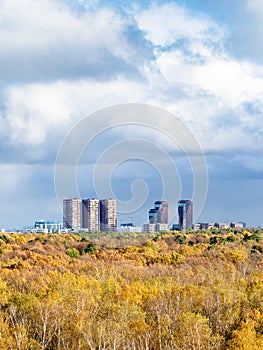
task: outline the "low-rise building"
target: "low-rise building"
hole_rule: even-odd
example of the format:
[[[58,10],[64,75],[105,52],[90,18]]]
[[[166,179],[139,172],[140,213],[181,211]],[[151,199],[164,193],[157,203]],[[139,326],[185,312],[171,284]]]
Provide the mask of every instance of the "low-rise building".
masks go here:
[[[246,224],[243,222],[231,222],[230,226],[232,227],[230,228],[246,228]]]
[[[156,224],[143,224],[143,232],[151,233],[152,232],[156,232]]]
[[[34,225],[34,230],[35,232],[52,233],[60,233],[60,232],[62,228],[62,224],[58,221],[51,221],[39,220],[41,221],[36,221]]]
[[[149,223],[151,224],[144,224],[143,227],[143,232],[151,233],[154,232],[167,231],[168,229],[168,224],[163,224],[159,223],[157,224],[153,224]]]
[[[156,226],[156,232],[167,231],[168,231],[168,224],[162,223],[157,223]]]
[[[142,228],[138,226],[134,226],[133,224],[127,225],[129,224],[122,224],[119,229],[119,232],[122,233],[127,233],[125,232],[129,233],[133,232],[140,233],[142,232]]]
[[[226,229],[230,228],[230,223],[222,222],[215,222],[214,226],[219,229]]]
[[[200,223],[196,223],[192,225],[192,229],[196,231],[201,229],[201,225],[203,224]]]

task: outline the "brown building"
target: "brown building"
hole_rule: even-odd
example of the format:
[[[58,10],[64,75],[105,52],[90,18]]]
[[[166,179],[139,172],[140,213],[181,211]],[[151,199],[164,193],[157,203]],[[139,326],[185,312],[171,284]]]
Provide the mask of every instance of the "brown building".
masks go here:
[[[109,232],[116,232],[117,230],[117,203],[115,199],[104,199],[99,201],[100,213],[100,231]]]
[[[188,230],[192,228],[193,222],[193,205],[191,200],[180,200],[178,203],[178,220],[179,230]]]
[[[71,198],[73,199],[64,199],[63,202],[63,228],[74,229],[72,230],[81,228],[82,222],[82,203],[81,199],[75,198]]]
[[[82,202],[82,228],[92,232],[93,231],[98,231],[100,230],[99,223],[99,200],[95,198],[91,198],[89,199],[83,199]]]
[[[154,208],[149,210],[149,223],[152,224],[167,224],[168,226],[168,202],[166,201],[155,201],[154,206]]]

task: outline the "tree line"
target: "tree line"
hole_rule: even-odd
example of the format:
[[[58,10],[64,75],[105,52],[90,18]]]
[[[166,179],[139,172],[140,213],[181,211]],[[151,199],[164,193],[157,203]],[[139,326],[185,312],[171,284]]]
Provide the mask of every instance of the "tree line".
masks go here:
[[[1,233],[0,238],[0,349],[29,350],[87,350],[117,349],[124,350],[257,350],[263,349],[263,233],[261,229],[172,232],[153,233],[148,235],[136,234],[117,235],[112,233],[90,234],[85,233],[73,234],[11,234]]]

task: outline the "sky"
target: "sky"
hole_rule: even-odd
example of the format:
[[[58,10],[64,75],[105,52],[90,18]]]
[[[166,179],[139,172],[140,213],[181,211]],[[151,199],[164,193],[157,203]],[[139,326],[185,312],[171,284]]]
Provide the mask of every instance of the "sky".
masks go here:
[[[203,0],[154,1],[46,0],[0,0],[0,228],[20,228],[40,219],[62,220],[62,214],[56,198],[56,189],[54,185],[54,172],[58,152],[68,134],[79,122],[93,113],[118,104],[139,103],[159,107],[179,118],[198,141],[206,159],[209,179],[207,196],[202,212],[196,221],[244,221],[250,226],[263,225],[263,49],[263,4],[262,0],[223,0],[219,1]],[[97,195],[93,180],[94,167],[99,160],[102,166],[101,154],[120,141],[136,137],[146,140],[152,145],[156,144],[174,160],[181,182],[181,198],[192,198],[193,178],[187,157],[178,153],[176,147],[161,133],[127,126],[106,131],[96,136],[83,152],[77,173],[80,196],[88,198]],[[130,213],[119,213],[119,221],[134,221],[137,225],[148,221],[147,213],[155,200],[163,199],[162,162],[155,169],[152,165],[150,151],[142,160],[127,149],[127,160],[115,166],[111,179],[112,190],[117,199],[124,201],[132,196],[132,183],[139,179],[147,183],[148,195],[140,209]],[[174,203],[169,203],[172,211],[176,212],[177,195],[175,190]],[[105,120],[98,118],[96,122],[102,130]],[[165,127],[160,119],[159,130]]]

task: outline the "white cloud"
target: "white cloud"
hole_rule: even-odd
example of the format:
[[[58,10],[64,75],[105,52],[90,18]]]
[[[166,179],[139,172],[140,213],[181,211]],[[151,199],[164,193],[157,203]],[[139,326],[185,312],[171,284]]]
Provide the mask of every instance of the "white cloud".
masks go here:
[[[193,42],[200,42],[206,40],[206,44],[218,42],[223,38],[225,34],[223,29],[221,28],[208,18],[198,13],[192,13],[185,8],[176,4],[166,4],[159,6],[153,6],[135,15],[139,28],[145,32],[148,39],[155,45],[164,47],[166,46],[173,45],[179,40],[182,44],[183,39],[187,41],[190,46]],[[193,46],[193,52],[195,51]]]
[[[132,64],[132,49],[124,35],[127,24],[126,20],[109,8],[102,8],[95,12],[87,11],[78,14],[71,12],[69,7],[60,2],[44,0],[24,0],[16,1],[2,0],[0,4],[0,43],[1,47],[0,62],[2,80],[45,80],[78,76],[99,76],[101,70],[110,74],[114,71],[113,62],[120,60]],[[104,59],[108,61],[106,66]]]
[[[263,4],[261,0],[247,0],[247,8],[251,11],[256,12],[254,13],[261,14],[257,11],[262,11],[261,15],[262,14],[263,16]]]
[[[10,87],[6,92],[7,99],[6,104],[7,109],[5,117],[0,118],[1,121],[5,124],[5,128],[0,131],[2,135],[9,134],[9,142],[16,146],[20,145],[38,147],[42,148],[43,144],[47,146],[56,140],[60,140],[70,129],[76,122],[101,108],[120,103],[131,102],[135,100],[143,102],[146,98],[146,93],[143,86],[138,83],[129,81],[123,78],[120,78],[116,80],[107,82],[79,81],[63,81],[45,84],[32,84]]]
[[[6,118],[6,122],[9,127],[9,133],[11,140],[15,143],[36,145],[45,142],[47,134],[50,128],[54,129],[58,129],[67,123],[70,119],[68,102],[62,90],[51,85],[32,84],[32,85],[20,87],[13,87],[8,90],[7,96],[7,104],[8,112]]]
[[[176,50],[171,52],[162,52],[158,55],[157,60],[158,69],[165,81],[172,85],[179,84],[183,84],[186,86],[190,86],[194,89],[198,89],[202,90],[206,93],[215,95],[219,99],[221,99],[231,107],[235,107],[241,103],[256,98],[261,98],[263,94],[263,68],[246,62],[239,62],[225,56],[212,56],[206,63],[201,62],[194,64],[188,64],[185,57],[181,52]]]
[[[146,36],[151,40],[154,45],[161,46],[162,49],[155,48],[156,61],[149,63],[145,71],[150,81],[161,84],[162,87],[168,84],[168,89],[179,85],[184,86],[184,91],[188,91],[192,89],[202,91],[209,95],[213,94],[217,98],[225,103],[230,107],[236,108],[241,103],[257,98],[262,98],[263,90],[263,67],[244,61],[239,61],[229,56],[224,49],[224,42],[226,35],[226,31],[210,19],[197,13],[191,13],[186,9],[174,4],[167,4],[169,5],[155,6],[135,16],[138,22],[140,28],[146,32]],[[169,49],[163,49],[170,45]]]
[[[147,64],[144,71],[149,80],[153,95],[151,101],[156,104],[160,104],[181,117],[192,129],[197,136],[206,151],[221,152],[240,150],[259,152],[263,145],[263,106],[261,102],[263,98],[263,67],[244,60],[238,60],[227,53],[225,49],[226,31],[210,19],[197,13],[190,12],[186,9],[173,4],[154,6],[136,16],[140,28],[146,32],[146,36],[156,45],[155,52],[155,60]],[[251,108],[257,110],[252,112]]]
[[[1,133],[9,134],[11,143],[39,149],[35,157],[39,157],[50,151],[54,136],[61,142],[62,136],[78,121],[98,109],[119,103],[134,102],[151,103],[165,108],[179,116],[189,126],[199,139],[205,150],[218,152],[243,148],[258,151],[263,141],[263,123],[261,115],[263,110],[263,67],[244,61],[238,61],[227,54],[224,49],[225,31],[210,19],[173,4],[152,7],[134,14],[135,19],[155,48],[155,58],[147,59],[143,68],[138,66],[144,79],[140,81],[131,80],[120,71],[117,78],[98,81],[85,78],[85,73],[81,79],[70,80],[66,79],[47,83],[41,83],[13,85],[6,90],[6,114],[0,121],[4,120],[5,126]],[[108,9],[102,9],[95,14],[87,11],[79,15],[72,14],[67,7],[51,1],[41,0],[36,3],[31,0],[23,0],[24,5],[35,4],[28,10],[22,9],[19,14],[19,6],[13,3],[8,7],[8,1],[3,1],[1,5],[5,12],[6,21],[5,30],[13,39],[17,32],[19,38],[25,38],[25,49],[34,51],[38,44],[40,49],[73,44],[73,49],[80,45],[87,46],[87,53],[92,47],[92,60],[96,61],[98,51],[105,47],[129,62],[131,53],[123,43],[129,42],[123,33],[126,20]],[[44,21],[39,12],[50,14],[48,22]],[[250,113],[250,105],[256,107],[256,113]],[[130,37],[129,47],[134,46]],[[107,33],[110,22],[113,26]],[[251,136],[256,137],[256,144]],[[92,26],[91,31],[85,30]],[[35,29],[35,35],[30,34]],[[24,29],[18,34],[20,28]]]

